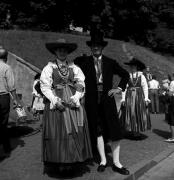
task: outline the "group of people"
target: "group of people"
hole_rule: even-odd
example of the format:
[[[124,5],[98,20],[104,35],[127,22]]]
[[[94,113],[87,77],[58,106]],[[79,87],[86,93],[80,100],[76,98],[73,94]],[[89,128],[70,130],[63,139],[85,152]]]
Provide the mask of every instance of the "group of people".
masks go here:
[[[121,164],[120,159],[120,140],[124,138],[125,130],[139,136],[141,131],[143,132],[151,128],[151,123],[148,108],[149,101],[148,96],[148,84],[143,72],[146,67],[144,63],[135,58],[125,63],[129,67],[129,72],[119,65],[117,61],[108,57],[103,54],[103,49],[107,46],[108,42],[104,40],[104,34],[100,31],[95,31],[91,33],[91,39],[86,42],[91,52],[91,56],[80,56],[73,60],[69,60],[68,55],[77,49],[77,43],[68,42],[64,39],[59,39],[54,42],[49,42],[45,44],[47,49],[55,56],[54,60],[49,62],[43,69],[39,80],[41,93],[44,98],[43,127],[42,158],[45,166],[49,164],[57,164],[59,173],[63,173],[73,171],[73,164],[77,162],[83,162],[96,156],[99,155],[99,164],[97,170],[99,172],[104,172],[108,164],[106,156],[105,146],[106,142],[110,145],[113,159],[112,170],[121,174],[126,175],[130,173],[128,169]],[[119,114],[118,112],[114,96],[117,94],[122,94],[122,107]],[[113,79],[114,75],[120,76],[120,81],[117,88],[113,89]]]
[[[162,102],[165,115],[165,119],[168,124],[169,124],[170,132],[170,137],[164,140],[167,142],[172,143],[174,142],[174,102],[174,74],[170,75],[171,74],[168,74],[166,79],[162,80],[161,85],[160,84],[155,75],[152,75],[149,70],[149,68],[148,67],[147,71],[148,76],[146,76],[148,83],[149,93],[149,97],[151,101],[151,113],[159,114],[160,110],[159,106],[160,102],[159,98],[161,95],[162,99],[161,102]]]
[[[42,159],[46,167],[49,164],[56,164],[60,173],[66,174],[74,171],[73,167],[74,163],[83,162],[94,157],[99,156],[99,163],[97,169],[98,172],[104,172],[108,165],[105,145],[109,144],[111,148],[113,161],[112,170],[121,174],[126,175],[130,173],[128,169],[121,164],[120,159],[120,141],[123,139],[126,132],[130,133],[135,137],[140,137],[142,132],[151,129],[151,123],[149,109],[149,103],[152,103],[156,96],[159,85],[156,80],[156,76],[143,72],[146,68],[145,63],[134,57],[126,63],[127,70],[120,66],[116,60],[108,57],[103,54],[103,50],[107,46],[108,42],[104,40],[104,34],[99,30],[95,31],[91,31],[91,39],[85,42],[91,51],[91,55],[80,56],[73,60],[70,60],[69,55],[77,49],[77,44],[67,41],[63,38],[53,42],[47,42],[45,45],[48,51],[56,57],[44,67],[41,73],[35,76],[33,87],[33,95],[32,108],[36,117],[42,120]],[[9,156],[11,149],[7,125],[10,109],[10,96],[13,100],[15,105],[20,105],[16,92],[13,71],[7,63],[8,52],[0,46],[0,136],[4,149],[5,155]],[[167,139],[168,142],[174,142],[174,112],[172,109],[174,101],[174,81],[169,80],[166,92],[168,105],[166,109],[166,119],[168,120],[171,130],[171,138]],[[121,106],[118,112],[114,96],[121,93]],[[113,80],[115,74],[121,77],[117,88],[113,89]],[[154,105],[151,111],[158,113],[160,107]]]
[[[46,48],[55,56],[54,60],[49,62],[43,69],[41,73],[36,75],[33,87],[33,96],[32,107],[36,116],[43,120],[42,157],[44,165],[56,163],[60,173],[73,171],[73,164],[77,162],[81,162],[99,155],[100,158],[97,172],[104,172],[108,164],[106,156],[105,145],[107,142],[111,147],[113,160],[112,171],[125,175],[129,175],[129,170],[122,165],[120,161],[120,140],[124,138],[125,131],[132,132],[135,136],[151,128],[150,115],[149,117],[148,105],[150,101],[148,98],[148,88],[147,81],[142,71],[146,68],[144,63],[135,58],[125,63],[129,67],[129,72],[119,65],[116,60],[111,59],[103,54],[103,49],[107,46],[108,42],[104,40],[104,34],[100,31],[91,32],[91,40],[85,42],[91,51],[91,55],[78,57],[72,61],[69,60],[68,55],[77,49],[77,44],[68,42],[64,39],[60,39],[54,42],[50,42],[46,43]],[[4,151],[9,156],[11,148],[7,126],[10,108],[10,97],[12,97],[15,105],[20,105],[16,92],[14,77],[12,70],[6,62],[8,53],[4,48],[0,48],[0,85],[0,125],[1,141],[4,147]],[[114,96],[117,94],[122,94],[122,106],[119,115]],[[117,88],[113,89],[113,79],[114,75],[120,76],[120,81]]]
[[[157,80],[156,76],[150,73],[149,68],[147,70],[146,78],[148,82],[149,93],[149,97],[151,102],[151,109],[150,107],[151,113],[153,113],[158,114],[160,111],[160,102],[159,98],[160,96],[162,97],[161,101],[165,115],[165,119],[168,124],[169,124],[170,132],[170,137],[164,140],[167,142],[172,143],[174,142],[174,101],[174,74],[170,75],[171,74],[168,74],[166,79],[162,80],[161,84],[160,86],[160,82]]]

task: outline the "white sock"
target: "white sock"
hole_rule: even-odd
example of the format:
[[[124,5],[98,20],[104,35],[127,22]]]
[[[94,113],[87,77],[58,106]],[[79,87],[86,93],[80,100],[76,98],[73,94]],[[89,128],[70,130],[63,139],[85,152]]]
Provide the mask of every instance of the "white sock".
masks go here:
[[[101,160],[100,165],[103,164],[101,165],[106,165],[106,158],[105,154],[104,141],[102,136],[101,136],[97,138],[97,145]]]
[[[115,142],[112,142],[111,146],[112,150],[113,158],[113,162],[118,168],[122,168],[123,167],[119,160],[120,148],[120,144]]]

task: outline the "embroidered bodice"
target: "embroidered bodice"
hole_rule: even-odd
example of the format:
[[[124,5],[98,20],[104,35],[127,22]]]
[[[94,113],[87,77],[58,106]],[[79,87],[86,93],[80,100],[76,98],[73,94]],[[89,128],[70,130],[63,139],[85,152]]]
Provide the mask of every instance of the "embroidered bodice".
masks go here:
[[[137,76],[139,77],[131,78],[130,79],[128,83],[128,88],[137,87],[141,87],[141,76]]]
[[[136,76],[132,76],[134,75],[130,74],[130,79],[127,85],[127,87],[125,91],[123,92],[122,93],[122,100],[120,101],[125,101],[126,91],[132,88],[139,87],[141,87],[143,91],[145,99],[145,101],[149,101],[148,96],[148,86],[147,81],[145,77],[142,72],[136,72]]]
[[[74,77],[74,73],[72,68],[67,68],[67,75],[62,75],[58,68],[54,68],[56,69],[53,69],[53,75],[52,73],[53,83],[53,89],[55,85],[62,84],[72,83],[73,84],[75,82]]]
[[[59,100],[60,102],[60,97],[57,96],[54,92],[55,86],[59,85],[63,85],[71,83],[75,83],[81,85],[84,89],[85,87],[85,82],[84,84],[85,77],[83,73],[79,67],[72,63],[66,67],[60,66],[53,62],[49,62],[44,68],[42,71],[40,80],[41,82],[41,89],[43,93],[50,101],[50,108],[52,109]],[[84,92],[79,92],[77,90],[73,98],[74,99],[76,99],[77,103],[82,96],[83,98]]]

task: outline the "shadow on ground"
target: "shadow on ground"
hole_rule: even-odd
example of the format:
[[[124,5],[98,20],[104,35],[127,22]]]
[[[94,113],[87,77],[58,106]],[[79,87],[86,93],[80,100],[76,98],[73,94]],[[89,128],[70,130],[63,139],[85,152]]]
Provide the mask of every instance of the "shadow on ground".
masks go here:
[[[0,162],[1,162],[7,158],[9,158],[11,155],[12,151],[18,147],[18,146],[23,147],[25,144],[24,140],[21,139],[21,136],[25,135],[23,134],[31,133],[32,130],[30,128],[28,129],[29,128],[15,127],[11,127],[13,128],[9,128],[8,131],[10,139],[11,149],[10,153],[8,155],[4,153],[3,145],[1,143],[0,145],[1,149],[0,147]]]
[[[129,140],[133,140],[136,141],[134,140],[139,141],[144,140],[148,138],[148,136],[144,134],[140,133],[136,134],[134,134],[131,132],[125,132],[124,137],[124,138]]]
[[[21,137],[29,134],[33,133],[34,129],[30,127],[26,126],[17,126],[15,127],[16,126],[9,128],[9,133],[11,138]]]
[[[153,133],[157,134],[159,136],[163,137],[165,139],[169,138],[171,134],[169,131],[166,131],[158,129],[153,129],[153,131],[152,129]]]
[[[40,132],[41,128],[33,128],[29,126],[24,124],[19,126],[13,126],[12,124],[9,125],[12,125],[12,126],[8,128],[8,131],[11,143],[11,152],[15,149],[20,146],[20,147],[24,147],[25,145],[25,143],[23,139],[21,138],[33,135],[39,132]],[[10,152],[9,156],[6,156],[4,153],[3,147],[1,143],[0,144],[0,162],[1,162],[12,155],[11,154]]]
[[[23,126],[16,126],[9,128],[10,137],[12,138],[19,137],[25,137],[29,136],[34,135],[39,132],[41,131],[41,127],[40,126],[35,128],[25,125],[21,125]]]
[[[71,165],[73,166],[66,165],[62,166],[64,165],[53,164],[55,163],[50,163],[44,164],[44,174],[46,174],[50,177],[52,178],[63,179],[69,179],[74,178],[81,177],[86,173],[90,173],[90,167],[87,167],[93,163],[90,160],[89,162],[83,163],[75,163]]]

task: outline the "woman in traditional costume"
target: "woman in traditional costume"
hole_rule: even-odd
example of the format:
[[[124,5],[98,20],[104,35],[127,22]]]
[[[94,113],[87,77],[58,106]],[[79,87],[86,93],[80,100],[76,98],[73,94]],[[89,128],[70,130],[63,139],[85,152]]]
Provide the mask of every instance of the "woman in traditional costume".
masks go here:
[[[85,111],[81,102],[85,92],[85,84],[84,82],[85,78],[83,73],[80,68],[73,63],[67,61],[67,56],[77,48],[77,44],[73,43],[69,43],[64,39],[60,39],[55,42],[46,43],[46,47],[49,51],[55,55],[56,59],[45,66],[41,74],[40,83],[41,81],[41,90],[45,97],[45,107],[43,121],[43,163],[58,163],[59,167],[63,167],[64,170],[72,170],[72,163],[78,162],[82,162],[92,157],[91,146],[89,136],[87,120]]]
[[[130,67],[130,78],[126,89],[122,94],[122,98],[121,103],[122,101],[121,112],[121,120],[126,131],[130,132],[135,136],[140,136],[140,132],[143,132],[151,128],[150,114],[149,113],[148,108],[148,104],[150,101],[148,97],[148,86],[147,81],[142,71],[146,68],[144,63],[135,58],[133,58],[133,59],[126,63],[124,63]]]

